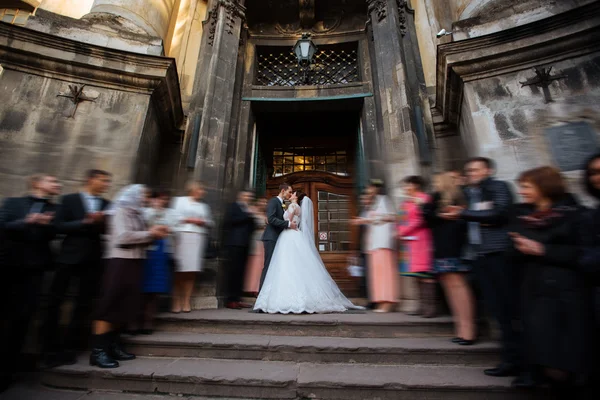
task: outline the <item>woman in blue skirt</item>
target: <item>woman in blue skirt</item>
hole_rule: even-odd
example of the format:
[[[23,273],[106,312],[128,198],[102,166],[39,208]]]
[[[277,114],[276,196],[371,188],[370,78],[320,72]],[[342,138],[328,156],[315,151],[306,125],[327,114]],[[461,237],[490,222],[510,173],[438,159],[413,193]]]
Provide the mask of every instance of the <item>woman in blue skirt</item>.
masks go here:
[[[160,295],[169,293],[172,287],[171,277],[172,240],[170,236],[165,238],[154,241],[148,250],[147,257],[144,269],[144,274],[142,290],[144,294],[144,306],[141,319],[139,333],[144,334],[152,334],[153,331],[152,326],[157,307],[158,300]],[[168,207],[171,200],[170,192],[166,191],[153,191],[150,201],[150,206],[144,210],[145,219],[148,226],[160,225],[167,226],[172,228],[177,222],[174,212]]]

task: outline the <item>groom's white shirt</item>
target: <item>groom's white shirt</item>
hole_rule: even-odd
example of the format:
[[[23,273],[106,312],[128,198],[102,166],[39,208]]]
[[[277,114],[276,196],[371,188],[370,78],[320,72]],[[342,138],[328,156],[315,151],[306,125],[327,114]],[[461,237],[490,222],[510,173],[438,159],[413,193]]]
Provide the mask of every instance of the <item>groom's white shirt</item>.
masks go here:
[[[283,198],[279,197],[281,196],[275,196],[278,198],[282,205],[284,204],[284,202]],[[288,221],[288,228],[292,227],[291,226],[291,221]]]

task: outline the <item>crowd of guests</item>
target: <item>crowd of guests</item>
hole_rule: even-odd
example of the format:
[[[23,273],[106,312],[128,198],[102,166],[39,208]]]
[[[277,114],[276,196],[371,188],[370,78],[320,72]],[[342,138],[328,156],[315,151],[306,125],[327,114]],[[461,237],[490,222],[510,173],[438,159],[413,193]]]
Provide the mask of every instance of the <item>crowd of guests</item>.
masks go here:
[[[134,355],[125,351],[121,341],[121,333],[151,334],[160,295],[169,293],[172,299],[171,312],[190,312],[192,308],[192,294],[197,274],[205,266],[211,229],[214,225],[210,208],[203,200],[205,191],[201,182],[190,182],[186,188],[188,195],[172,199],[170,193],[164,190],[153,191],[143,185],[130,185],[123,188],[112,202],[103,197],[111,187],[111,173],[100,170],[89,170],[81,191],[63,196],[58,202],[54,202],[61,192],[62,186],[56,177],[48,174],[33,175],[28,182],[29,192],[26,196],[5,199],[0,212],[0,264],[7,277],[7,286],[2,292],[3,321],[0,327],[0,345],[5,366],[0,377],[2,388],[6,387],[23,365],[21,354],[30,324],[36,314],[41,322],[38,336],[43,368],[76,363],[79,352],[91,348],[90,364],[105,368],[118,368],[119,362],[134,359]],[[47,272],[52,272],[46,300],[40,306],[44,277]],[[68,301],[73,306],[65,325],[61,324],[62,308]]]
[[[516,181],[521,202],[517,202],[509,184],[494,178],[495,168],[493,160],[480,157],[467,161],[463,172],[451,171],[434,175],[432,195],[425,192],[425,180],[413,175],[404,179],[404,198],[397,213],[389,196],[384,195],[382,182],[373,182],[361,198],[362,212],[353,222],[363,227],[361,252],[365,264],[369,299],[376,313],[395,310],[400,297],[399,275],[416,279],[419,307],[408,313],[430,318],[438,314],[437,283],[441,286],[455,323],[455,336],[451,341],[459,345],[473,345],[479,338],[478,320],[487,313],[496,321],[501,335],[502,361],[498,366],[484,371],[487,376],[515,376],[514,386],[521,388],[551,385],[565,397],[579,398],[592,390],[598,376],[598,360],[600,356],[600,211],[585,208],[568,191],[565,179],[556,168],[545,166],[523,172]],[[585,185],[589,194],[600,201],[600,154],[585,164]]]
[[[423,177],[409,176],[403,182],[404,199],[397,210],[381,181],[373,181],[360,197],[361,213],[351,222],[360,228],[361,244],[357,258],[366,267],[364,290],[375,312],[395,312],[401,295],[399,277],[414,279],[418,290],[418,307],[408,313],[430,318],[438,315],[438,288],[440,284],[455,322],[454,344],[471,346],[479,339],[478,321],[485,311],[495,319],[501,333],[502,363],[484,372],[491,376],[516,376],[515,386],[528,387],[549,383],[561,390],[583,387],[599,372],[597,367],[600,300],[600,211],[583,208],[569,192],[559,171],[549,166],[522,172],[517,182],[522,203],[517,203],[508,183],[494,179],[494,162],[483,157],[468,160],[463,171],[451,171],[434,175],[432,193],[428,195]],[[90,364],[103,368],[117,368],[120,362],[136,358],[122,346],[121,333],[151,334],[160,294],[170,294],[172,313],[187,313],[193,309],[192,296],[197,274],[214,254],[210,238],[215,225],[202,183],[190,182],[186,187],[187,196],[173,198],[167,190],[153,190],[138,184],[125,186],[111,202],[103,197],[111,186],[111,173],[91,169],[81,190],[53,201],[61,192],[61,185],[55,176],[41,174],[30,177],[28,196],[7,199],[0,210],[0,263],[8,275],[8,288],[2,292],[5,320],[0,328],[2,355],[8,366],[1,378],[5,385],[19,366],[19,357],[33,314],[41,312],[41,344],[42,364],[47,367],[76,363],[78,352],[91,348]],[[242,301],[244,294],[257,297],[266,261],[262,237],[266,225],[266,201],[245,188],[228,207],[222,226],[226,306],[235,310],[252,307]],[[590,195],[600,200],[600,154],[585,164],[585,185]],[[54,271],[45,308],[38,310],[44,273]],[[65,328],[60,323],[61,308],[69,298],[74,306]],[[69,288],[75,283],[78,288],[72,297]]]

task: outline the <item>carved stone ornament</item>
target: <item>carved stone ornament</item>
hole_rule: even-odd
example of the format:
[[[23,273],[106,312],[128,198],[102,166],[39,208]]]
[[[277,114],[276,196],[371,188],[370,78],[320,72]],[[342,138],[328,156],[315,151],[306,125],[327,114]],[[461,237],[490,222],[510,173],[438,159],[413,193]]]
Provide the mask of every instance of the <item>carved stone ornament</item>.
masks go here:
[[[405,36],[407,32],[407,18],[406,14],[407,0],[396,0],[398,9],[399,26],[400,32],[402,36]]]
[[[85,93],[83,91],[87,84],[82,84],[81,86],[73,85],[68,84],[68,91],[61,91],[56,97],[66,97],[72,102],[74,106],[71,111],[69,118],[74,118],[76,112],[79,104],[84,101],[95,102],[98,97],[99,97],[99,93],[95,91],[89,91]]]
[[[313,26],[315,22],[315,0],[299,0],[300,21],[303,28],[309,28]]]
[[[219,9],[223,7],[225,14],[225,32],[233,36],[236,20],[239,17],[241,21],[245,21],[246,16],[245,15],[246,8],[240,4],[238,0],[220,0],[215,2],[211,10],[209,9],[207,21],[209,25],[209,31],[208,44],[213,47],[216,34],[216,29],[218,18]]]
[[[370,16],[374,12],[375,12],[377,20],[377,22],[381,22],[385,19],[387,15],[387,11],[386,0],[367,0],[368,6],[368,12]]]

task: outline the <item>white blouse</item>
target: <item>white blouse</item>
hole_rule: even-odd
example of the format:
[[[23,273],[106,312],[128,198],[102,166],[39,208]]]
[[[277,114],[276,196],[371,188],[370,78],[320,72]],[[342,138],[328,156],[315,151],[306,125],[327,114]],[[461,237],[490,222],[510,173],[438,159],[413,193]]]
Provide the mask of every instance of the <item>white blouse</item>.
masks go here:
[[[182,232],[190,232],[202,234],[208,234],[209,228],[214,226],[214,223],[212,219],[210,208],[206,203],[198,202],[189,197],[179,197],[175,198],[173,208],[178,220],[177,226],[175,227],[175,231]],[[197,218],[202,219],[207,222],[205,226],[198,226],[194,224],[187,224],[182,221],[188,218]]]
[[[366,241],[365,246],[368,251],[373,251],[379,249],[395,249],[396,224],[393,222],[384,222],[385,217],[395,217],[396,214],[390,201],[386,196],[378,195],[371,210],[367,214],[367,218],[369,221],[368,228],[368,232],[365,236]]]

